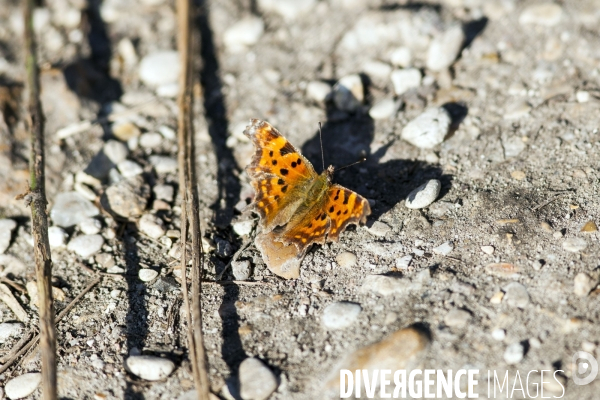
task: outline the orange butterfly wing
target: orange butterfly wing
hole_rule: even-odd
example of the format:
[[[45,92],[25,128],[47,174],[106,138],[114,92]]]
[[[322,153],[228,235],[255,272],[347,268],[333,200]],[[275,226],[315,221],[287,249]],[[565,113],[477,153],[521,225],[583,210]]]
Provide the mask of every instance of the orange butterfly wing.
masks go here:
[[[285,224],[291,219],[299,204],[303,201],[306,187],[318,176],[310,162],[273,127],[267,122],[254,119],[243,133],[252,140],[256,150],[251,162],[246,170],[251,179],[251,183],[256,193],[255,208],[261,217],[261,225],[265,231],[270,231],[276,226]]]
[[[349,224],[355,224],[364,223],[371,212],[369,203],[366,199],[356,193],[337,184],[332,184],[321,201],[316,202],[313,208],[297,220],[290,221],[290,225],[282,234],[282,241],[295,244],[301,256],[312,243],[323,244],[327,241],[338,242],[340,234],[344,231]]]

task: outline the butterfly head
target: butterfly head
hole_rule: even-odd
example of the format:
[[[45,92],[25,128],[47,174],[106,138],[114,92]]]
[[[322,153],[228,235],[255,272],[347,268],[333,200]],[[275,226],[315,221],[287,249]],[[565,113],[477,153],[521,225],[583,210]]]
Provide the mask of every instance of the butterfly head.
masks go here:
[[[333,165],[330,165],[325,171],[325,173],[327,177],[328,182],[332,182],[333,175],[335,171],[335,169]]]

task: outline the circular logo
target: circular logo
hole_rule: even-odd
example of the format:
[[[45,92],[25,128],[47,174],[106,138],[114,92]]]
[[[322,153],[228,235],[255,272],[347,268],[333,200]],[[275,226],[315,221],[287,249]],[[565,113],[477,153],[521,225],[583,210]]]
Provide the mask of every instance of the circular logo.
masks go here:
[[[596,359],[589,353],[583,351],[579,351],[574,353],[572,359],[573,364],[575,367],[573,377],[574,383],[577,385],[586,385],[593,381],[597,377],[599,369],[598,363]]]

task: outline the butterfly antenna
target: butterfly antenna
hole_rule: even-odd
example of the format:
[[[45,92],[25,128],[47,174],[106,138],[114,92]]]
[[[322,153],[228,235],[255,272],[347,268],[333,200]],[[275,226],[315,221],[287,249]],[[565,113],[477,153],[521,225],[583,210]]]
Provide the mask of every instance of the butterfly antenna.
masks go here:
[[[318,123],[319,127],[319,131],[320,141],[322,160],[323,170],[325,170],[324,155],[322,137],[322,129],[321,122]]]
[[[357,161],[345,166],[335,169],[336,172],[352,166],[363,162],[366,161],[366,157],[363,157],[363,158]]]

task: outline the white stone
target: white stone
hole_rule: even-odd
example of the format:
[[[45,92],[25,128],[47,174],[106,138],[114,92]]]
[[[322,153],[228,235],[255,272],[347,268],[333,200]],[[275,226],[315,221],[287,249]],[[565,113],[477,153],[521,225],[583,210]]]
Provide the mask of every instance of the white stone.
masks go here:
[[[14,378],[7,382],[4,388],[6,396],[11,400],[24,398],[28,396],[34,392],[41,382],[42,377],[41,373],[33,372],[31,373],[27,373]]]
[[[155,270],[148,268],[143,268],[139,270],[138,275],[139,279],[144,282],[149,282],[154,280],[159,274],[159,272]]]
[[[366,228],[369,233],[375,236],[383,237],[388,233],[392,230],[391,229],[390,226],[380,221],[376,221],[371,225]]]
[[[5,322],[0,324],[0,343],[4,343],[7,339],[20,333],[23,329],[23,324],[19,322]]]
[[[258,0],[258,6],[261,11],[268,12],[272,12],[278,14],[288,21],[290,21],[308,13],[313,9],[317,1],[315,0]]]
[[[139,228],[141,232],[154,239],[158,239],[165,234],[166,230],[164,226],[164,222],[158,217],[152,214],[144,214],[139,221]]]
[[[370,275],[365,278],[361,287],[361,292],[370,292],[378,294],[382,296],[397,295],[407,294],[413,287],[411,283],[404,279],[381,275]]]
[[[175,368],[175,364],[170,360],[164,358],[147,355],[135,355],[133,356],[129,356],[126,361],[126,365],[130,372],[139,377],[145,380],[151,381],[162,380],[171,374]]]
[[[129,160],[125,160],[116,165],[119,171],[124,178],[128,178],[133,177],[139,175],[143,173],[143,168],[137,163],[133,161]]]
[[[504,329],[498,328],[494,330],[493,330],[491,334],[492,338],[497,341],[501,341],[505,339],[506,335],[506,331]]]
[[[247,17],[231,25],[225,32],[223,36],[223,41],[226,48],[230,51],[236,52],[241,51],[257,43],[264,31],[264,22],[260,17],[250,16],[252,17]]]
[[[512,365],[517,364],[523,359],[524,355],[524,346],[520,343],[516,343],[509,345],[505,351],[504,355],[504,359],[508,365]]]
[[[485,245],[487,246],[481,246],[481,250],[486,254],[490,255],[494,253],[495,249],[493,246]]]
[[[590,291],[594,288],[596,284],[588,274],[582,272],[577,274],[574,280],[574,292],[577,296],[582,297],[587,296]]]
[[[573,237],[575,238],[569,238],[564,241],[562,245],[564,249],[570,252],[576,253],[582,251],[587,247],[587,242],[582,238]]]
[[[342,329],[352,325],[360,313],[362,309],[359,304],[348,302],[335,302],[328,305],[324,310],[322,318],[322,322],[325,328],[334,330],[337,329]]]
[[[244,260],[242,261],[232,261],[231,265],[233,274],[236,281],[237,280],[244,281],[249,279],[251,272],[251,264],[249,260]]]
[[[88,258],[99,251],[104,243],[104,238],[100,235],[97,234],[93,235],[82,235],[75,238],[70,241],[68,245],[68,249],[83,258]]]
[[[511,282],[504,287],[503,290],[505,294],[502,301],[512,307],[520,308],[524,308],[528,305],[530,301],[530,297],[528,292],[525,286],[517,282]]]
[[[589,101],[591,97],[589,92],[587,91],[577,91],[576,94],[576,98],[579,103],[584,103]]]
[[[462,48],[465,38],[463,30],[461,26],[455,26],[433,39],[428,49],[426,66],[430,71],[441,71],[446,69],[451,66],[458,56]]]
[[[108,140],[103,147],[103,151],[107,158],[115,165],[126,159],[129,151],[127,145],[119,141],[115,140]]]
[[[168,98],[176,98],[179,93],[179,84],[177,83],[167,83],[169,84],[164,84],[157,87],[156,89],[156,93],[159,97]]]
[[[396,260],[396,268],[403,270],[409,269],[408,268],[414,256],[410,255],[406,255],[406,256],[401,257]]]
[[[160,147],[163,142],[164,138],[160,133],[156,132],[148,132],[143,134],[139,138],[139,145],[144,148],[150,149],[154,149]]]
[[[533,24],[549,27],[557,25],[560,21],[562,16],[562,8],[557,4],[549,2],[545,3],[533,4],[524,9],[519,18],[519,23],[524,25]]]
[[[369,111],[369,114],[372,119],[377,120],[387,119],[393,116],[395,112],[396,112],[398,108],[396,103],[394,99],[388,98],[389,99],[384,99],[374,104]]]
[[[504,154],[506,158],[516,157],[518,155],[526,148],[526,144],[523,142],[522,138],[517,136],[512,136],[514,137],[509,137],[502,140],[502,146],[504,150]]]
[[[391,79],[396,95],[401,95],[410,90],[419,87],[421,83],[422,76],[420,70],[413,68],[409,68],[407,69],[402,69],[396,70],[391,73]]]
[[[76,192],[65,192],[57,195],[50,213],[51,218],[55,225],[62,227],[69,227],[77,224],[87,217],[92,217],[98,215],[99,211],[92,203],[80,194]]]
[[[362,67],[363,72],[367,74],[371,80],[387,80],[390,75],[392,71],[392,67],[388,64],[380,61],[375,60],[371,60],[364,63]]]
[[[442,107],[435,107],[428,109],[407,124],[403,129],[401,135],[402,138],[417,147],[429,149],[434,147],[442,142],[448,133],[452,120],[450,114]]]
[[[356,265],[357,261],[357,257],[355,254],[346,251],[341,253],[336,256],[336,262],[343,268],[350,268]]]
[[[396,66],[405,68],[410,66],[412,61],[412,57],[411,50],[407,47],[400,47],[393,51],[390,55],[390,60],[393,65]]]
[[[247,358],[240,364],[239,371],[240,395],[243,400],[265,400],[277,389],[278,385],[277,379],[273,373],[263,362],[256,358],[250,357],[252,358]]]
[[[101,223],[98,219],[90,217],[85,219],[79,223],[79,227],[82,232],[87,235],[93,235],[97,234],[101,231],[102,227]]]
[[[156,87],[167,84],[177,83],[181,68],[179,54],[175,51],[159,51],[147,55],[141,60],[139,68],[139,76],[143,83],[151,87]]]
[[[461,309],[455,308],[448,313],[444,318],[444,322],[451,327],[462,328],[466,326],[470,321],[472,317],[470,312]]]
[[[441,188],[441,181],[434,179],[429,180],[429,181],[413,190],[406,199],[405,204],[407,208],[414,209],[418,209],[423,208],[428,206],[436,200],[440,192]]]
[[[173,140],[177,139],[177,134],[175,130],[170,127],[165,125],[161,125],[158,129],[158,130],[163,137],[168,140]]]
[[[164,173],[173,173],[177,172],[177,160],[171,157],[167,156],[160,156],[156,155],[154,156],[150,156],[149,159],[150,162],[154,167],[157,173],[161,174]]]
[[[162,185],[157,185],[153,187],[153,191],[156,198],[157,199],[163,200],[167,202],[172,202],[174,198],[174,189],[172,185],[164,184],[160,184]]]
[[[451,241],[447,241],[442,244],[432,249],[432,251],[436,254],[444,255],[445,256],[451,253],[454,248],[453,244]]]
[[[342,111],[354,112],[362,106],[364,99],[364,89],[361,77],[357,74],[349,75],[342,78],[333,86],[333,100],[337,108]]]
[[[10,244],[12,236],[12,232],[16,227],[17,225],[15,221],[11,219],[0,219],[0,254],[3,254],[8,248]]]
[[[65,245],[68,238],[68,235],[65,230],[57,226],[52,226],[48,228],[48,232],[49,242],[51,248],[57,248],[62,247]]]
[[[246,220],[238,221],[232,224],[232,227],[234,231],[238,236],[242,236],[249,235],[252,231],[254,225],[254,221],[249,219],[250,220]]]
[[[307,97],[316,102],[321,103],[325,102],[325,101],[331,92],[332,88],[328,83],[320,81],[312,81],[307,84],[306,93]]]

